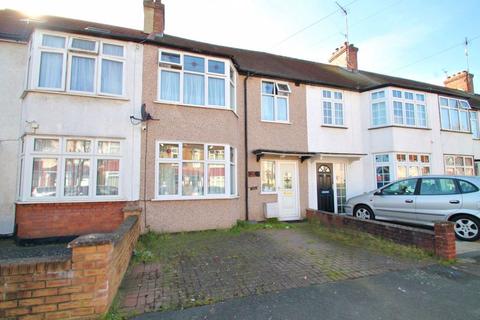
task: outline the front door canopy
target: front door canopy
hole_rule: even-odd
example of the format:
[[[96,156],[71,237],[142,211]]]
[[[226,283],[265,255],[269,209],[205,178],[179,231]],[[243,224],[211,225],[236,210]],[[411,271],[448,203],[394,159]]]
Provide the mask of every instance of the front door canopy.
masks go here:
[[[294,157],[298,157],[300,160],[302,162],[316,155],[317,153],[312,152],[308,152],[286,151],[272,150],[262,149],[258,149],[251,152],[256,156],[257,163],[261,158],[266,155],[273,155],[283,157],[290,156]]]
[[[274,155],[284,157],[289,156],[298,157],[302,162],[315,156],[330,157],[339,157],[350,158],[353,160],[361,159],[360,158],[367,155],[366,153],[345,153],[323,152],[308,152],[286,151],[275,150],[261,149],[256,149],[251,152],[256,156],[257,163],[264,155]]]

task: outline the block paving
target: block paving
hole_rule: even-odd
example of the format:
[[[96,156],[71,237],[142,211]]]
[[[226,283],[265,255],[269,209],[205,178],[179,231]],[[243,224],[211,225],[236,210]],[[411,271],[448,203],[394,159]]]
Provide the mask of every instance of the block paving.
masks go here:
[[[120,310],[128,314],[136,314],[161,310],[178,309],[221,301],[231,298],[264,293],[340,280],[351,279],[424,265],[426,263],[392,257],[355,247],[346,246],[334,242],[323,240],[303,227],[299,226],[291,229],[274,229],[243,232],[237,235],[225,232],[222,236],[216,236],[190,242],[184,242],[177,246],[169,256],[163,258],[161,262],[134,265],[128,271],[120,288]]]

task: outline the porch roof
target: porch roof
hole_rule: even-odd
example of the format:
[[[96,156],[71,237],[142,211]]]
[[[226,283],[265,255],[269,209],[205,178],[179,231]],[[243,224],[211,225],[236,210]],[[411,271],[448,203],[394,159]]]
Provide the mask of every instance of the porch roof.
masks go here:
[[[266,155],[287,156],[296,156],[300,158],[301,162],[312,157],[316,155],[316,153],[315,152],[311,152],[289,151],[273,150],[265,149],[257,149],[252,151],[253,154],[256,155],[257,161],[258,162],[262,157]]]
[[[327,157],[347,158],[352,159],[359,159],[364,156],[366,156],[369,154],[365,153],[346,153],[328,152],[316,152],[315,154],[316,156]]]

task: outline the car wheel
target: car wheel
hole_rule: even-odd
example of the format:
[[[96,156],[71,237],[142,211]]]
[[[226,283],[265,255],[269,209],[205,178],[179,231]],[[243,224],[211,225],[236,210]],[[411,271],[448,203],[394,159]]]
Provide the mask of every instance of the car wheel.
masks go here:
[[[456,223],[454,228],[457,239],[465,241],[477,241],[480,237],[480,220],[475,217],[467,215],[460,215],[451,220]]]
[[[373,213],[371,209],[367,206],[363,205],[358,205],[360,206],[356,206],[354,211],[353,216],[359,219],[366,220],[374,220],[375,218]]]

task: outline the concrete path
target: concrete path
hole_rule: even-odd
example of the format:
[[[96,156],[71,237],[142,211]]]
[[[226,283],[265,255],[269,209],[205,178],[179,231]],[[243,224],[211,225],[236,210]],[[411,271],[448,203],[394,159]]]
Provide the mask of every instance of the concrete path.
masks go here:
[[[285,319],[294,320],[298,319],[347,320],[380,319],[397,320],[412,319],[433,320],[480,319],[480,256],[469,256],[463,257],[458,265],[450,267],[437,265],[420,268],[416,267],[406,270],[390,272],[362,278],[289,289],[262,295],[254,295],[211,305],[169,312],[144,314],[134,319],[141,320],[157,319],[161,320],[200,319]]]

